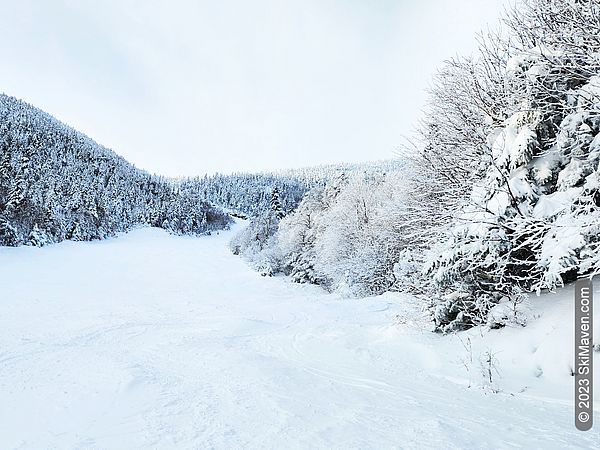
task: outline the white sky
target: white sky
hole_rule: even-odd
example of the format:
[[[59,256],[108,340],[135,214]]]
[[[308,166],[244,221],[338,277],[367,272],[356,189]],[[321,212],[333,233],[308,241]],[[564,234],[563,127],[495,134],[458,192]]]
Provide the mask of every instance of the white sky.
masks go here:
[[[253,171],[389,158],[411,132],[423,109],[427,84],[440,62],[458,53],[467,55],[475,48],[474,35],[488,24],[494,25],[502,9],[503,0],[214,0],[210,1],[158,0],[0,0],[0,53],[0,91],[32,103],[112,149],[143,169],[167,175],[193,175],[216,172]]]

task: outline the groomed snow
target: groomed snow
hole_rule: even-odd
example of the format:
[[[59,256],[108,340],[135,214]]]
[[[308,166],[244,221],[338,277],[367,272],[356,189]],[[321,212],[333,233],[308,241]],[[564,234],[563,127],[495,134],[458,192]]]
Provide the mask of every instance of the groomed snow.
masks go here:
[[[447,338],[428,332],[414,299],[394,293],[366,300],[344,300],[314,287],[293,284],[282,278],[264,278],[247,267],[241,259],[229,253],[227,244],[232,232],[201,238],[177,237],[156,229],[140,229],[115,239],[90,243],[68,242],[43,248],[0,248],[0,449],[84,448],[97,449],[244,448],[403,448],[407,449],[598,448],[600,426],[587,433],[578,432],[573,424],[571,363],[572,359],[571,291],[533,300],[533,312],[539,316],[525,328],[512,328],[486,333],[477,329]],[[498,371],[489,387],[482,375],[480,360],[488,350],[495,356]],[[596,420],[600,421],[600,405],[596,402]]]

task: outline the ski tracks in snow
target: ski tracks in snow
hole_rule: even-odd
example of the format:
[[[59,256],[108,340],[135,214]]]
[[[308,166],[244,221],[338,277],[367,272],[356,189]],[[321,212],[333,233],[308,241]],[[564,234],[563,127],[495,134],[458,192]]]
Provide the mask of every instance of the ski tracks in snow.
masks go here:
[[[2,295],[2,326],[0,330],[0,448],[186,448],[420,448],[591,448],[599,434],[579,434],[573,429],[569,405],[472,389],[450,382],[444,374],[449,340],[420,330],[417,326],[395,326],[395,314],[417,309],[411,297],[391,294],[374,299],[350,300],[328,295],[315,286],[298,286],[280,278],[262,278],[227,250],[231,231],[204,238],[175,237],[155,229],[145,229],[111,240],[92,243],[64,243],[41,249],[0,249],[0,291]],[[420,322],[417,312],[407,322]]]

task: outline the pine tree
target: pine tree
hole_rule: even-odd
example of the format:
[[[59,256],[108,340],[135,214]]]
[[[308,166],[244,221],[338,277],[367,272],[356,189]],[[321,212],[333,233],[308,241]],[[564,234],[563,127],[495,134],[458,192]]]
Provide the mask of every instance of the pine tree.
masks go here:
[[[285,215],[285,214],[281,205],[279,190],[277,186],[272,188],[272,192],[270,204],[271,210],[280,221]]]

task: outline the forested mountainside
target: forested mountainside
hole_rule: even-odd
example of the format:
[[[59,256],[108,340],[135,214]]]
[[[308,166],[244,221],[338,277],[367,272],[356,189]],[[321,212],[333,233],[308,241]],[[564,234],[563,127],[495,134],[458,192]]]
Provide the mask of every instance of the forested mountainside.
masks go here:
[[[264,274],[283,272],[299,282],[309,282],[352,295],[376,294],[392,289],[421,293],[429,303],[438,331],[452,331],[482,324],[495,328],[510,322],[524,324],[525,293],[551,290],[579,277],[590,277],[600,272],[600,1],[522,0],[504,15],[503,29],[480,36],[478,53],[470,58],[458,57],[445,63],[435,78],[426,111],[411,156],[409,170],[374,177],[360,174],[342,177],[310,191],[294,212],[279,219],[276,214],[259,217],[232,242],[232,250],[247,257]]]
[[[378,174],[398,171],[406,167],[402,159],[358,163],[342,163],[273,172],[266,172],[253,174],[243,173],[209,175],[186,180],[184,184],[192,189],[197,189],[205,199],[231,211],[253,217],[259,216],[270,208],[273,195],[278,196],[283,213],[287,214],[294,210],[299,204],[305,193],[314,188],[323,187],[343,174],[359,173]]]
[[[160,227],[179,234],[201,234],[226,227],[230,222],[229,216],[212,206],[186,185],[149,174],[136,168],[121,157],[35,107],[2,93],[0,97],[0,245],[16,246],[24,244],[39,245],[66,240],[88,240],[104,238],[137,225],[146,225]]]
[[[269,173],[251,174],[241,173],[228,175],[220,174],[193,178],[182,181],[183,185],[196,190],[202,197],[218,206],[244,216],[256,217],[269,208],[271,198],[274,193],[280,197],[282,207],[287,213],[295,209],[307,191],[318,183],[293,175]]]

